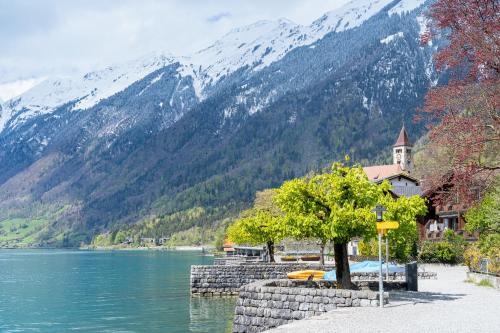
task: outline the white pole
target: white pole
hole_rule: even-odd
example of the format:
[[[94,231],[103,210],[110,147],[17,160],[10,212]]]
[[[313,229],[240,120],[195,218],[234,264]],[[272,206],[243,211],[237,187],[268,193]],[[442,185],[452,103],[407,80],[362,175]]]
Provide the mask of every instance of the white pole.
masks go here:
[[[382,309],[383,305],[383,282],[382,263],[382,236],[380,231],[378,234],[379,255],[379,300],[380,306]]]
[[[386,243],[386,281],[389,281],[389,274],[388,269],[389,255],[388,240],[387,233],[385,237]]]

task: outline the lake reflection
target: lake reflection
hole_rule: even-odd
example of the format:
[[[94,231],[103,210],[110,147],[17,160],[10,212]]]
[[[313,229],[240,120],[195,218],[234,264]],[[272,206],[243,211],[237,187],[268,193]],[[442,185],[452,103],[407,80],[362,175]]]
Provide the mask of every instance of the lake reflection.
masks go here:
[[[236,302],[236,297],[218,297],[214,298],[200,297],[191,297],[190,306],[190,332],[206,332],[206,325],[213,321],[213,319],[221,316],[221,314],[226,314],[226,325],[225,330],[220,332],[231,332],[233,315]]]

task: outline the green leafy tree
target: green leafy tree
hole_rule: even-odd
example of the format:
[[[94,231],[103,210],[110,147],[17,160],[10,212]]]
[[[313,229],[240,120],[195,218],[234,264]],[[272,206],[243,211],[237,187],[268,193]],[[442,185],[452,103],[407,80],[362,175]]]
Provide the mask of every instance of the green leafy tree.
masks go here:
[[[470,232],[478,231],[481,234],[500,234],[500,190],[499,181],[497,180],[494,187],[487,193],[480,203],[477,204],[467,211],[465,217],[467,222],[465,226],[466,230]]]
[[[418,196],[407,197],[403,196],[396,199],[389,195],[385,195],[381,201],[387,210],[384,214],[384,220],[391,221],[395,221],[399,222],[399,228],[394,230],[389,230],[386,236],[389,240],[389,253],[391,257],[401,261],[407,261],[410,256],[417,257],[416,246],[418,239],[418,235],[416,223],[417,216],[424,216],[427,212],[426,200]]]
[[[300,179],[294,179],[284,183],[279,190],[275,201],[286,214],[284,221],[287,227],[288,236],[298,239],[307,239],[311,238],[318,239],[320,243],[320,263],[324,265],[324,249],[328,241],[332,240],[332,232],[331,227],[327,222],[331,210],[319,195],[318,189],[313,188],[313,184],[305,178]]]
[[[470,232],[479,232],[480,234],[478,242],[471,244],[464,254],[464,258],[468,266],[473,270],[479,270],[480,263],[482,259],[489,259],[489,263],[488,267],[489,271],[496,274],[500,274],[500,185],[499,187],[500,179],[496,178],[493,186],[481,201],[466,212],[465,217],[467,222],[465,226],[466,230]]]
[[[375,235],[375,216],[371,210],[391,187],[387,182],[378,185],[370,182],[360,166],[348,167],[344,166],[340,163],[334,163],[330,173],[319,174],[306,178],[295,179],[284,183],[281,188],[277,190],[276,202],[279,207],[286,215],[286,224],[291,235],[295,237],[317,237],[323,244],[329,241],[334,241],[334,253],[338,286],[342,288],[352,288],[348,258],[347,245],[352,238],[371,236]]]
[[[218,228],[215,233],[214,241],[214,245],[216,249],[216,250],[221,251],[223,250],[225,237],[225,232],[224,228]]]
[[[243,212],[238,220],[234,224],[230,225],[227,231],[228,239],[234,243],[256,245],[261,244],[265,244],[269,255],[269,261],[274,263],[274,245],[283,239],[286,235],[283,222],[283,215],[273,202],[273,198],[276,194],[274,190],[271,189],[256,193],[256,199],[254,204],[254,208]]]
[[[425,200],[419,196],[405,197],[400,197],[396,199],[389,195],[385,195],[380,201],[387,210],[384,214],[384,220],[390,220],[399,222],[399,228],[394,230],[389,230],[386,235],[389,240],[389,257],[403,262],[406,261],[411,257],[417,257],[417,246],[418,236],[416,224],[416,217],[425,215],[427,211]],[[361,255],[378,256],[378,240],[365,237],[359,247]],[[385,245],[382,250],[384,256],[385,254]]]
[[[117,232],[114,239],[114,244],[120,244],[124,242],[126,238],[126,235],[124,231],[121,230]]]
[[[281,219],[273,216],[267,212],[253,209],[242,212],[242,217],[228,227],[227,234],[229,240],[238,244],[246,244],[253,245],[266,244],[267,250],[269,254],[269,262],[274,262],[274,245],[283,239],[284,235],[281,225],[282,223]]]

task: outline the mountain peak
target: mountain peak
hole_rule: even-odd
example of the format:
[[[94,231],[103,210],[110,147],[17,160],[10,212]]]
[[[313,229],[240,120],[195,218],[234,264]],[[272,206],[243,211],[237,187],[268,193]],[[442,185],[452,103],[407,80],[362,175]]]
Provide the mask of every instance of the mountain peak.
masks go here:
[[[68,78],[54,78],[43,81],[15,99],[4,103],[0,116],[0,133],[13,115],[18,118],[14,123],[32,116],[50,112],[62,104],[79,99],[74,109],[87,109],[104,99],[122,90],[155,70],[176,62],[180,62],[179,74],[184,77],[191,76],[196,94],[199,99],[203,99],[204,90],[209,86],[213,85],[223,78],[240,69],[257,71],[281,59],[292,50],[298,47],[312,44],[331,32],[340,32],[357,27],[390,5],[389,14],[401,14],[412,10],[423,4],[426,0],[354,0],[337,9],[328,12],[308,26],[301,25],[285,18],[274,20],[263,20],[232,30],[208,47],[189,56],[176,57],[166,52],[152,52],[142,57],[120,65],[110,66],[102,70],[89,72],[84,75]]]
[[[318,33],[326,33],[332,31],[339,32],[357,27],[374,15],[381,11],[386,6],[394,0],[353,0],[338,9],[328,12],[319,19],[313,22],[311,26],[312,30]]]
[[[80,99],[73,109],[86,109],[92,107],[100,101],[118,92],[123,90],[134,82],[144,77],[151,72],[175,62],[176,60],[173,56],[163,52],[153,52],[137,59],[118,65],[109,66],[103,69],[71,77],[57,77],[46,79],[37,84],[20,96],[12,100],[5,102],[5,107],[0,116],[0,132],[11,119],[12,115],[19,114],[15,120],[13,125],[33,116],[50,112],[59,106],[73,100]]]

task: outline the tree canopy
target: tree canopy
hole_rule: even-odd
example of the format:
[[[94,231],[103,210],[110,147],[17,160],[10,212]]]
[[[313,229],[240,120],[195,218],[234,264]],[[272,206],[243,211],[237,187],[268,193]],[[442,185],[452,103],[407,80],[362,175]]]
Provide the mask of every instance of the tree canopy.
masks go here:
[[[277,190],[276,203],[286,215],[286,221],[291,226],[290,231],[293,236],[308,237],[314,237],[324,241],[331,240],[341,243],[347,242],[353,237],[375,233],[374,215],[371,211],[385,191],[390,190],[390,185],[386,182],[380,185],[370,182],[360,166],[350,168],[338,163],[334,163],[330,172],[292,180],[286,182]]]
[[[481,201],[468,210],[465,216],[467,223],[465,227],[467,231],[472,232],[477,231],[483,234],[500,234],[500,190],[498,184],[491,189]],[[500,181],[497,178],[497,183]]]
[[[337,280],[342,287],[351,288],[349,265],[347,255],[347,243],[354,237],[370,236],[375,234],[375,217],[371,210],[377,204],[384,193],[390,189],[390,185],[386,182],[378,185],[369,181],[361,166],[347,167],[339,163],[334,163],[330,172],[292,180],[286,182],[277,190],[276,203],[285,214],[285,221],[289,225],[291,234],[295,237],[315,237],[320,239],[323,244],[329,241],[334,241],[334,246]]]
[[[252,209],[244,212],[241,216],[228,230],[228,236],[231,241],[238,243],[271,245],[287,237],[299,239],[314,238],[320,241],[322,253],[327,242],[333,241],[334,246],[337,281],[339,287],[350,288],[351,284],[347,250],[347,244],[354,237],[370,239],[376,235],[376,219],[372,209],[378,204],[383,204],[387,209],[384,220],[395,220],[400,222],[400,230],[391,231],[389,235],[395,242],[394,248],[404,253],[410,251],[417,237],[416,224],[416,217],[425,214],[426,210],[425,200],[417,196],[394,199],[390,191],[391,186],[387,181],[377,184],[370,181],[360,166],[347,167],[340,163],[334,163],[330,172],[285,181],[279,189],[259,192]]]
[[[274,262],[274,244],[282,239],[286,236],[285,227],[282,214],[272,201],[276,191],[269,189],[257,193],[253,208],[243,212],[238,220],[234,224],[230,225],[227,231],[228,239],[233,242],[240,244],[247,244],[251,245],[266,244],[270,261]]]
[[[416,222],[417,216],[424,216],[427,212],[427,208],[425,200],[419,196],[405,197],[403,196],[396,199],[386,195],[381,202],[385,206],[387,210],[384,214],[384,219],[390,221],[390,220],[399,222],[399,228],[394,230],[388,230],[387,235],[390,241],[389,244],[389,252],[392,257],[406,262],[411,255],[416,256],[416,244],[418,240],[418,236]]]

